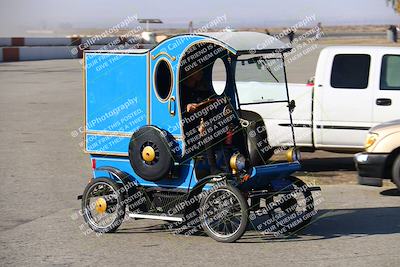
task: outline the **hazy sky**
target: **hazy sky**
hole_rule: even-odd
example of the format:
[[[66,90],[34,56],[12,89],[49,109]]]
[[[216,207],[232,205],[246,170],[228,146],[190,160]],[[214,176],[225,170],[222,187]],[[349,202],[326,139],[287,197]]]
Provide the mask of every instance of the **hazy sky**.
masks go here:
[[[212,18],[226,14],[229,25],[234,27],[243,26],[289,26],[307,15],[316,14],[317,20],[326,25],[349,24],[386,24],[393,23],[400,24],[400,15],[396,14],[391,7],[387,7],[386,0],[258,0],[180,0],[146,0],[140,1],[132,0],[0,0],[0,35],[5,35],[30,29],[52,29],[62,26],[71,26],[76,28],[97,27],[109,27],[119,22],[127,16],[136,14],[140,17],[161,18],[168,26],[184,26],[191,19],[198,26]]]

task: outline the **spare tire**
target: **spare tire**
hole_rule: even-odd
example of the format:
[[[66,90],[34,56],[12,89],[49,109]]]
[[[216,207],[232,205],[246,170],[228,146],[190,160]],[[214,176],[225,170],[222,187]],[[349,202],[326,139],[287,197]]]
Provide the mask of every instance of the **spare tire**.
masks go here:
[[[134,132],[131,138],[128,151],[130,163],[135,173],[142,178],[149,181],[157,181],[163,178],[167,178],[173,166],[173,158],[168,143],[167,134],[158,128],[153,126],[145,126]]]

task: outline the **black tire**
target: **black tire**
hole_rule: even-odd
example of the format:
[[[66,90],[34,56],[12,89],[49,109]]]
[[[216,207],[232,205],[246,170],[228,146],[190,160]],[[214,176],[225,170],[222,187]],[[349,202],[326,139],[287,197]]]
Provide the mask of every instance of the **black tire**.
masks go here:
[[[395,183],[399,191],[400,191],[400,153],[395,160],[393,164],[392,171],[392,179],[393,183]]]
[[[307,185],[303,181],[296,177],[291,176],[287,178],[292,182],[292,189],[300,199],[301,203],[304,202],[303,206],[299,208],[299,199],[295,199],[289,194],[284,195],[284,194],[277,195],[271,199],[267,199],[267,204],[271,205],[271,201],[275,201],[275,203],[280,203],[274,208],[269,210],[269,215],[273,220],[276,229],[282,233],[287,233],[291,234],[303,229],[306,225],[310,223],[314,214],[314,202],[312,194]],[[285,201],[279,202],[279,198],[277,201],[273,199],[279,197],[286,196]],[[284,218],[292,218],[286,222]],[[280,210],[279,214],[276,210]],[[293,215],[293,218],[290,216]]]
[[[244,233],[247,227],[249,212],[248,203],[238,189],[230,185],[224,185],[211,190],[201,199],[200,206],[200,220],[203,229],[208,236],[219,242],[231,243],[237,241]],[[228,223],[232,230],[228,233],[226,232],[222,233],[222,231],[229,230]],[[223,230],[219,231],[222,225]],[[215,207],[218,203],[219,207]],[[221,206],[221,204],[226,206]]]
[[[86,187],[83,194],[82,199],[82,211],[84,219],[90,228],[96,232],[101,233],[106,233],[115,232],[122,223],[124,219],[125,215],[125,195],[121,193],[120,188],[121,188],[117,183],[112,180],[108,178],[96,178],[89,183]],[[97,195],[100,198],[105,196],[106,202],[106,209],[103,213],[107,215],[112,213],[115,217],[107,217],[103,218],[106,223],[105,225],[100,225],[100,222],[96,222],[95,218],[93,218],[93,208],[100,214],[90,201],[90,197],[93,197]],[[103,186],[104,190],[100,191],[102,188]],[[108,194],[112,191],[112,195]]]
[[[262,118],[259,114],[249,111],[242,111],[242,115],[244,119],[250,121],[250,126],[246,127],[247,139],[247,144],[249,153],[250,161],[251,166],[256,166],[265,165],[270,158],[274,155],[274,148],[270,146],[268,142],[266,144],[264,140],[268,140],[268,136],[264,122]],[[260,148],[257,144],[261,144]]]
[[[172,169],[173,165],[173,159],[171,151],[168,145],[168,140],[165,133],[159,129],[153,126],[145,126],[134,132],[131,138],[129,146],[129,157],[131,165],[136,174],[142,178],[149,181],[157,181],[163,178],[166,178]],[[155,158],[151,161],[145,161],[142,156],[142,150],[149,145],[155,152]]]

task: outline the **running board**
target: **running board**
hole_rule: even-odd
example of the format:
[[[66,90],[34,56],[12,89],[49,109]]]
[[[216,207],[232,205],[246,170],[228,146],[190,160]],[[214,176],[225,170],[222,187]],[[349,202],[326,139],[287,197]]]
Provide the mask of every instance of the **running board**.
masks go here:
[[[146,214],[134,213],[130,213],[127,215],[131,218],[144,219],[161,220],[168,221],[182,222],[184,218],[180,217],[175,217],[162,215]]]
[[[258,190],[256,191],[251,191],[249,192],[248,197],[252,198],[257,197],[270,197],[275,195],[284,194],[289,194],[296,190],[284,190],[276,191],[262,190]],[[321,187],[317,186],[312,186],[314,187],[308,187],[308,190],[311,192],[317,191],[321,191]]]
[[[309,187],[309,190],[312,191],[322,191],[321,188],[322,187],[316,186],[312,186],[314,187]]]

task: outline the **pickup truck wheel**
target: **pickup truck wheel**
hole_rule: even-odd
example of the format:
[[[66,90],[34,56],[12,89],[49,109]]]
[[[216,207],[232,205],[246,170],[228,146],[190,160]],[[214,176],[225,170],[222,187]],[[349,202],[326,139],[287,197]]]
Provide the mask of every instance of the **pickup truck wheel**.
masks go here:
[[[399,191],[400,191],[400,155],[398,155],[393,164],[392,171],[392,179],[393,181],[396,185]]]

